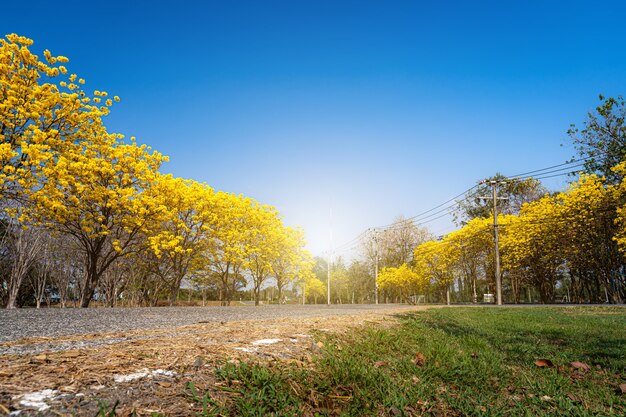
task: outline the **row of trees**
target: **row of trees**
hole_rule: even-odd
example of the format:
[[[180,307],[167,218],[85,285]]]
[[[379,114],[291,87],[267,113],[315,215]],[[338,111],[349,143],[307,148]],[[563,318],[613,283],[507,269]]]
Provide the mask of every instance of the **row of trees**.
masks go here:
[[[576,169],[566,191],[550,193],[538,180],[531,177],[513,180],[499,174],[476,186],[450,209],[460,229],[438,239],[412,221],[400,218],[383,230],[371,231],[361,239],[359,257],[346,266],[340,257],[330,265],[331,292],[330,298],[333,303],[358,302],[373,302],[375,298],[375,269],[379,267],[378,283],[380,302],[417,302],[422,295],[429,302],[480,302],[484,293],[496,294],[495,254],[491,181],[498,182],[498,216],[503,287],[505,302],[539,301],[600,302],[621,303],[626,299],[626,267],[624,257],[626,250],[626,161],[626,104],[622,98],[607,98],[600,96],[601,103],[589,116],[582,129],[572,126],[568,132],[579,154],[578,158],[549,172],[563,174]],[[328,266],[324,259],[317,257],[311,287],[316,289],[315,295],[308,298],[312,303],[326,298]]]
[[[433,238],[432,234],[427,230],[400,216],[385,231],[372,231],[365,233],[351,245],[339,248],[338,252],[356,247],[360,255],[347,264],[342,257],[338,256],[332,260],[329,267],[328,260],[320,257],[314,259],[313,273],[305,284],[305,301],[311,303],[326,302],[328,298],[334,304],[374,303],[376,300],[376,278],[375,274],[377,262],[381,268],[385,266],[398,266],[412,261],[414,248],[418,245]],[[387,288],[381,288],[380,298],[381,302],[402,302],[402,298],[392,291],[387,291]],[[329,268],[330,270],[330,297],[328,297],[328,284]]]
[[[548,193],[535,179],[508,180],[501,191],[507,197],[501,205],[498,218],[502,267],[501,277],[506,300],[517,303],[524,298],[525,291],[530,299],[534,293],[544,303],[555,302],[558,291],[565,301],[623,303],[626,298],[626,267],[624,255],[626,251],[626,145],[626,107],[623,98],[601,98],[601,105],[591,112],[583,129],[571,128],[569,132],[584,162],[583,168],[564,192]],[[457,206],[457,219],[462,227],[439,240],[433,240],[417,246],[410,262],[385,268],[379,276],[380,287],[409,302],[414,294],[428,294],[433,299],[450,301],[452,291],[458,301],[476,301],[482,292],[495,294],[495,266],[493,212],[489,202],[465,197]],[[474,195],[486,195],[486,189],[479,189]],[[498,181],[506,179],[498,175],[492,179]]]
[[[622,182],[615,185],[607,185],[605,180],[595,175],[582,174],[565,192],[548,194],[536,201],[523,205],[519,214],[499,215],[502,270],[502,278],[506,298],[511,302],[519,303],[524,297],[524,290],[530,290],[546,303],[555,302],[557,288],[571,302],[603,302],[622,303],[626,298],[626,277],[623,272],[626,229],[626,205],[617,203],[626,201],[626,185]],[[480,291],[495,293],[495,279],[493,227],[493,219],[478,217],[466,223],[462,228],[447,235],[440,240],[423,243],[415,249],[413,261],[396,268],[385,268],[379,276],[380,287],[397,293],[406,300],[416,294],[440,293],[439,297],[450,302],[450,290],[456,294],[457,300],[477,302]],[[620,164],[615,171],[625,172],[624,164]]]
[[[270,279],[274,279],[280,293],[290,282],[306,279],[311,273],[311,257],[304,249],[303,231],[285,226],[274,208],[242,196],[214,190],[208,185],[162,173],[159,168],[167,158],[149,147],[107,131],[103,120],[118,99],[98,90],[89,96],[83,88],[85,81],[66,69],[67,58],[44,51],[42,61],[30,50],[33,41],[14,34],[0,40],[0,191],[3,206],[0,221],[0,298],[9,309],[20,303],[20,293],[32,286],[38,305],[50,286],[55,286],[64,306],[67,299],[79,297],[81,307],[87,307],[95,296],[104,297],[111,306],[122,292],[140,303],[154,303],[166,292],[174,305],[182,281],[187,280],[198,288],[215,287],[223,304],[228,304],[237,290],[248,284],[253,290],[258,305],[261,287]]]

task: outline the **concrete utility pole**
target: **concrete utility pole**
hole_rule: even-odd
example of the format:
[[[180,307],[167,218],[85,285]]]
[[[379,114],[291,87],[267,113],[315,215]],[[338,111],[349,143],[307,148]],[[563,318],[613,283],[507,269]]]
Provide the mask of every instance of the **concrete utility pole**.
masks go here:
[[[495,272],[497,300],[497,305],[502,305],[502,289],[500,267],[499,242],[497,214],[497,181],[491,181],[492,189],[493,206],[494,218],[494,231],[495,253]]]
[[[330,305],[331,303],[330,289],[331,271],[331,252],[330,250],[328,255],[327,270],[327,304]]]
[[[503,305],[502,296],[502,289],[500,265],[499,243],[498,224],[497,200],[506,200],[506,197],[497,197],[497,188],[498,184],[506,184],[508,181],[498,180],[490,180],[489,183],[492,188],[493,213],[494,219],[493,224],[494,230],[495,264],[496,299],[497,305]],[[479,197],[479,199],[487,199],[487,197]],[[481,182],[486,184],[486,180]]]
[[[333,249],[333,243],[332,220],[332,206],[329,211],[329,226],[330,248],[328,253],[327,282],[327,305],[331,305],[331,288],[330,284],[331,278],[331,264]]]
[[[378,279],[378,263],[379,259],[378,250],[378,231],[374,229],[373,241],[374,241],[375,263],[375,304],[378,305],[379,303]]]
[[[502,294],[502,287],[500,265],[499,242],[498,223],[497,200],[500,199],[507,199],[505,198],[497,198],[497,188],[498,184],[506,184],[506,181],[491,180],[490,183],[492,187],[493,210],[494,216],[494,235],[495,257],[495,270],[496,292],[496,299],[497,305],[503,305]]]

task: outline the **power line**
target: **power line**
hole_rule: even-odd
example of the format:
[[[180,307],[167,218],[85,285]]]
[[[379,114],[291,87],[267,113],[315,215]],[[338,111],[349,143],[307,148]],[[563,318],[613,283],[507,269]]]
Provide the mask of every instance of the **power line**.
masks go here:
[[[382,226],[373,227],[373,229],[385,229],[391,227],[400,223],[407,223],[433,211],[438,209],[447,204],[454,201],[459,198],[476,188],[480,184],[477,184],[472,187],[444,202],[430,209],[420,213],[416,215],[400,221]]]
[[[477,188],[481,184],[477,184],[457,195],[432,208],[405,219],[392,223],[386,225],[373,227],[362,232],[356,237],[338,247],[341,248],[356,241],[364,235],[370,230],[392,230],[401,228],[409,224],[420,225],[440,218],[445,216],[436,216],[439,214],[458,206],[458,204],[474,196],[479,191],[470,192]],[[519,179],[528,174],[540,172],[544,174],[555,172],[559,172],[564,169],[569,169],[585,165],[582,163],[575,165],[571,165],[591,159],[591,157],[587,157],[552,166],[523,173],[508,177],[505,179]],[[553,171],[547,171],[558,167],[566,167]],[[560,175],[568,175],[572,172],[568,172]],[[426,221],[426,220],[434,216],[438,217]],[[465,196],[465,198],[458,200],[456,199]]]
[[[385,225],[368,228],[352,239],[335,248],[335,253],[343,253],[357,248],[362,238],[366,236],[369,231],[386,230],[393,231],[409,225],[420,226],[431,222],[452,214],[460,209],[459,204],[470,199],[477,194],[480,189],[476,189],[482,184],[478,183],[459,194],[427,210],[405,219]],[[592,155],[587,157],[573,160],[567,162],[525,172],[503,178],[501,180],[523,180],[532,178],[538,180],[574,174],[581,171],[573,170],[572,169],[584,166],[586,162],[593,159],[596,155]],[[597,150],[598,153],[608,154],[608,152]],[[534,178],[531,174],[539,175]]]
[[[518,177],[515,178],[507,177],[507,180],[513,180],[517,181],[531,179],[537,179],[546,174],[550,174],[555,173],[567,171],[566,174],[569,174],[569,172],[577,172],[575,171],[571,171],[575,168],[583,167],[586,164],[580,163],[569,166],[562,167],[557,169],[548,170],[544,170],[544,172],[538,173],[534,176]]]
[[[356,242],[363,237],[370,231],[383,230],[395,230],[410,224],[418,226],[439,219],[451,213],[447,213],[437,216],[439,214],[448,211],[459,203],[456,198],[463,196],[477,187],[477,184],[458,195],[430,209],[409,218],[383,226],[369,228],[363,231],[358,235],[350,240],[335,248],[335,252],[340,253],[354,248],[355,246],[349,247],[352,243]],[[472,197],[476,193],[474,192],[459,201],[464,201]],[[446,207],[442,207],[452,202],[453,203]],[[438,209],[441,208],[441,209],[433,213],[433,211]],[[438,216],[434,218],[430,217]]]
[[[574,174],[579,172],[581,171],[570,171],[568,172],[564,172],[559,174],[549,175],[538,177],[536,178],[537,180],[551,178],[562,176],[564,176]]]
[[[352,239],[336,247],[335,250],[342,249],[342,248],[351,244],[354,242],[359,240],[360,238],[365,236],[369,229],[367,229],[363,231],[358,235]]]
[[[477,184],[464,192],[443,203],[417,215],[410,217],[399,222],[392,223],[388,225],[376,227],[373,229],[386,229],[391,230],[403,227],[405,224],[410,222],[419,225],[430,221],[422,221],[452,208],[469,199],[475,195],[479,190],[474,191],[461,200],[455,200],[468,193],[481,184]],[[563,175],[569,175],[578,171],[568,171],[558,175],[554,175],[538,177],[529,176],[525,178],[520,177],[526,174],[542,172],[541,175],[561,172],[567,170],[584,166],[584,163],[573,164],[590,159],[591,158],[581,158],[581,159],[536,170],[514,176],[508,177],[502,180],[519,180],[532,178],[537,179],[550,178]],[[452,204],[426,216],[424,215],[445,205],[452,202]],[[553,168],[563,167],[558,169]],[[436,218],[441,218],[441,215]],[[419,219],[417,222],[413,221]],[[452,211],[457,211],[458,209]]]
[[[589,156],[577,159],[573,159],[564,163],[559,164],[547,167],[510,176],[506,177],[509,179],[526,179],[530,178],[538,179],[540,178],[534,177],[528,174],[536,174],[543,175],[549,172],[544,172],[555,168],[564,167],[563,170],[576,167],[583,166],[588,162],[595,159],[600,155],[607,156],[621,156],[605,150],[600,149],[596,149],[590,153],[589,151]],[[574,166],[573,164],[579,164]],[[576,173],[576,171],[570,173]],[[553,172],[557,172],[557,170]]]
[[[560,164],[551,166],[544,168],[526,172],[519,174],[508,176],[507,179],[520,179],[521,177],[525,177],[530,178],[529,174],[541,173],[544,171],[573,164],[579,162],[583,162],[581,165],[584,165],[585,162],[593,158],[594,157],[585,157],[587,158],[582,158],[575,160],[570,161]]]
[[[453,213],[459,210],[459,204],[475,196],[478,190],[477,190],[469,194],[464,198],[460,200],[452,199],[441,205],[428,211],[436,210],[435,209],[442,206],[447,203],[448,205],[438,210],[427,215],[417,215],[388,225],[384,227],[378,227],[373,229],[378,230],[396,230],[404,227],[408,225],[413,225],[418,226],[424,224]],[[476,187],[476,185],[468,190],[469,191]],[[446,212],[443,216],[438,214]],[[460,194],[457,198],[465,194]],[[430,218],[434,216],[438,216],[432,219]]]

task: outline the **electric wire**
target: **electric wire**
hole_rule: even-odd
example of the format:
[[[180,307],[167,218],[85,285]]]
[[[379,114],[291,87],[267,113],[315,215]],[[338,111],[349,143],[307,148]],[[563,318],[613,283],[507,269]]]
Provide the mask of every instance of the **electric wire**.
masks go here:
[[[582,164],[577,164],[569,166],[562,167],[557,169],[549,170],[536,174],[532,176],[521,177],[513,178],[507,177],[507,180],[512,180],[517,181],[531,179],[537,179],[541,176],[548,174],[556,173],[561,172],[568,171],[567,174],[570,172],[577,172],[572,170],[576,168],[584,167],[585,163],[580,163]]]
[[[530,174],[540,173],[540,174],[544,171],[560,167],[562,167],[576,163],[582,162],[581,166],[586,162],[592,159],[594,157],[585,157],[587,158],[582,158],[551,166],[540,169],[535,170],[509,176],[505,177],[508,179],[516,179],[524,177],[530,177],[529,173]]]
[[[408,218],[389,224],[368,228],[352,239],[333,249],[334,253],[341,253],[355,249],[361,244],[360,240],[371,232],[388,231],[398,230],[408,225],[421,226],[449,215],[452,215],[460,209],[460,203],[468,200],[476,195],[480,190],[480,182],[461,193],[447,200],[442,203]],[[571,169],[583,167],[590,160],[594,159],[597,155],[591,155],[584,158],[575,159],[567,162],[525,172],[510,176],[504,177],[502,181],[513,180],[523,180],[532,178],[538,180],[558,177],[577,173],[581,171]],[[598,153],[608,154],[609,153],[598,150]]]
[[[479,186],[479,184],[477,184],[472,187],[468,189],[446,201],[430,209],[408,218],[396,223],[392,223],[382,226],[373,227],[372,229],[384,229],[392,226],[398,223],[406,223],[421,217],[426,214],[438,209],[451,202],[452,202],[468,193]]]

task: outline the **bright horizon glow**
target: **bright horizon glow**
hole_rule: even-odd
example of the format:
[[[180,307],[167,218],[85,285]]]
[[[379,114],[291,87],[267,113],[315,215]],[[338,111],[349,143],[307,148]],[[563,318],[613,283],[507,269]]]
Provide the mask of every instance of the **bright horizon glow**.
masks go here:
[[[106,122],[109,130],[138,138],[171,158],[162,171],[207,183],[216,189],[243,194],[277,207],[287,224],[304,228],[309,248],[315,256],[329,249],[329,209],[333,211],[333,246],[339,247],[368,228],[391,223],[399,215],[410,217],[437,205],[497,172],[510,175],[561,163],[575,155],[566,133],[570,123],[581,124],[601,93],[610,96],[626,94],[626,56],[622,53],[624,4],[616,1],[590,8],[588,2],[526,2],[522,5],[497,2],[441,2],[436,4],[416,2],[316,2],[302,5],[289,2],[236,3],[177,2],[175,7],[155,6],[155,2],[112,2],[87,7],[81,2],[57,3],[37,2],[4,4],[3,34],[14,32],[35,39],[34,51],[47,50],[70,57],[69,69],[87,80],[86,89],[100,89],[121,97]],[[455,229],[448,218],[427,224],[436,236]],[[563,177],[544,182],[549,189],[562,189],[567,183]]]

